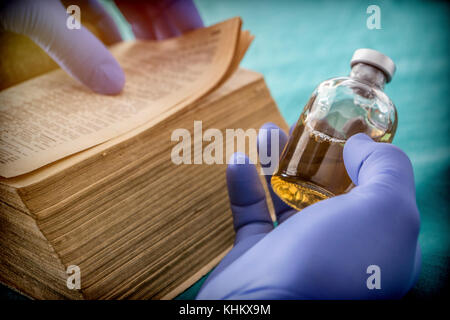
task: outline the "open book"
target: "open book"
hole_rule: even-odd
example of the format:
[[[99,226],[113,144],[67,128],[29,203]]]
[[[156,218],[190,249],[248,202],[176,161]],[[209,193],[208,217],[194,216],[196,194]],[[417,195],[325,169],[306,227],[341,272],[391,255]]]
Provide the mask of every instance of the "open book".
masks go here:
[[[120,63],[126,75],[126,86],[119,96],[108,96],[94,95],[60,70],[29,80],[21,84],[0,92],[0,176],[8,178],[27,173],[63,158],[110,140],[141,126],[148,127],[203,96],[224,82],[237,68],[253,38],[248,31],[241,31],[241,19],[234,18],[210,27],[194,31],[180,37],[158,42],[154,41],[144,41],[123,42],[114,46],[111,50]]]
[[[213,26],[191,32],[181,37],[160,42],[126,42],[115,45],[111,50],[125,71],[127,84],[119,96],[103,96],[92,93],[58,69],[0,92],[0,243],[0,281],[34,298],[112,299],[123,298],[173,298],[209,271],[226,253],[232,244],[234,235],[225,182],[225,165],[176,165],[171,160],[171,132],[179,128],[186,128],[193,134],[193,121],[202,121],[204,130],[216,128],[224,132],[229,128],[257,128],[269,120],[286,128],[261,74],[237,68],[253,38],[248,31],[241,31],[241,19],[234,18]],[[66,284],[68,267],[76,265],[81,271],[81,290],[70,290]]]

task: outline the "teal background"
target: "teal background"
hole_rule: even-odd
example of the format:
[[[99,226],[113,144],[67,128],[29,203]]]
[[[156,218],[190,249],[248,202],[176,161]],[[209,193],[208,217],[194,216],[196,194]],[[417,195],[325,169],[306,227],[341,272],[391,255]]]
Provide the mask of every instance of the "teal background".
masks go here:
[[[399,117],[399,124],[394,143],[405,151],[410,157],[414,167],[417,195],[417,203],[421,213],[420,243],[422,250],[422,271],[418,282],[406,299],[443,297],[448,292],[445,286],[449,272],[449,180],[450,146],[448,141],[450,112],[449,103],[449,27],[450,7],[446,2],[420,1],[297,1],[231,0],[225,1],[195,0],[206,25],[213,24],[234,16],[241,16],[244,22],[244,28],[250,30],[256,37],[241,66],[262,73],[286,121],[291,125],[296,121],[315,86],[325,79],[350,73],[349,62],[354,50],[363,47],[376,49],[391,57],[397,65],[397,72],[385,90],[397,106]],[[366,28],[367,7],[373,4],[381,8],[381,30],[370,30]],[[121,21],[121,32],[125,39],[132,39],[133,35],[110,1],[102,0],[105,6],[117,21]],[[181,295],[177,299],[194,299],[205,277]],[[10,292],[9,298],[22,298]]]

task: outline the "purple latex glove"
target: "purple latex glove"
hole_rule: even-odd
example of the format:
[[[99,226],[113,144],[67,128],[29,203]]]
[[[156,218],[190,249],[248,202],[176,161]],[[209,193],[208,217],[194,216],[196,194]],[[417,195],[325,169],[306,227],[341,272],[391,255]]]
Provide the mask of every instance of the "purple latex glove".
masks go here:
[[[35,1],[29,0],[20,0],[18,1],[8,1],[2,4],[0,11],[0,27],[5,30],[25,35],[29,37],[45,51],[69,74],[94,91],[103,94],[117,94],[122,90],[125,80],[124,73],[117,62],[103,44],[83,26],[79,29],[69,29],[66,24],[68,15],[60,1],[54,0]],[[102,21],[111,28],[116,28],[106,17]],[[83,12],[81,12],[81,21],[83,21]],[[113,29],[114,33],[118,31]]]
[[[349,175],[356,186],[349,193],[322,201],[308,207],[298,213],[284,203],[271,191],[279,226],[274,228],[267,208],[265,194],[254,165],[247,160],[246,164],[229,164],[227,171],[227,181],[236,234],[234,247],[207,279],[198,295],[197,299],[368,299],[401,297],[415,284],[420,268],[421,259],[418,237],[420,222],[416,201],[412,166],[407,156],[398,148],[390,144],[376,143],[364,134],[357,134],[349,139],[344,148],[344,162]],[[373,264],[380,268],[380,289],[368,290],[367,281],[373,271],[366,269]],[[259,144],[271,144],[270,135],[259,135]],[[280,146],[286,144],[287,136],[280,131]],[[279,130],[274,124],[266,124],[263,128],[270,130]],[[234,159],[246,156],[242,154],[234,154]]]
[[[0,29],[10,31],[28,36],[45,51],[70,75],[94,91],[103,94],[118,94],[124,86],[125,76],[120,66],[103,44],[83,26],[79,29],[68,29],[66,23],[68,16],[64,7],[59,0],[12,0],[4,2],[0,5]],[[178,1],[158,0],[160,1],[117,1],[118,6],[132,26],[137,38],[161,40],[203,26],[202,20],[192,0]],[[111,44],[120,40],[120,35],[112,20],[99,3],[95,0],[73,1],[81,7],[81,22],[85,14],[97,19],[97,25],[107,37],[106,44]]]

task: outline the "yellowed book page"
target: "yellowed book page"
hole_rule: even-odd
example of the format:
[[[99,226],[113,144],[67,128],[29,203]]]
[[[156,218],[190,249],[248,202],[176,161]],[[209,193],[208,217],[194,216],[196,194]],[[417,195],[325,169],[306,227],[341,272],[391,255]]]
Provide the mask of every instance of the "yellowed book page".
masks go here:
[[[168,111],[180,108],[206,94],[219,83],[227,72],[235,55],[241,24],[240,18],[234,18],[207,28],[196,30],[182,37],[159,42],[126,42],[116,45],[112,50],[125,72],[127,80],[123,92],[117,96],[106,96],[95,94],[73,80],[60,70],[29,80],[21,84],[0,92],[0,176],[7,178],[25,174],[50,163],[114,138],[150,121],[156,121]]]
[[[36,184],[77,164],[98,155],[107,155],[110,149],[117,145],[122,143],[142,133],[150,128],[158,122],[152,120],[124,134],[100,144],[57,161],[26,174],[9,178],[4,178],[0,177],[0,184],[12,188],[21,188]],[[251,84],[263,78],[262,74],[240,68],[236,71],[229,80],[228,86],[224,89],[228,95],[230,88],[236,89]],[[173,108],[163,115],[167,118],[179,111],[178,108]],[[170,133],[168,133],[168,142],[170,138]],[[212,95],[213,97],[216,92],[213,92]]]
[[[228,70],[224,78],[226,79],[230,77],[238,68],[240,63],[253,40],[254,40],[254,36],[247,30],[245,30],[240,33],[239,37],[238,44],[235,55],[229,69]]]

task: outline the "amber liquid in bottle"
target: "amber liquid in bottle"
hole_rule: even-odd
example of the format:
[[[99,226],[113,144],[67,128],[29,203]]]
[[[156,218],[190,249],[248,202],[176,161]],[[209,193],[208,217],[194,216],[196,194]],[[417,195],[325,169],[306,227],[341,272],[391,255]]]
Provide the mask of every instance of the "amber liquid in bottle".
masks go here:
[[[342,131],[336,131],[326,118],[306,124],[304,112],[298,121],[284,150],[277,170],[271,180],[273,190],[282,200],[295,209],[300,210],[319,201],[347,192],[354,186],[347,173],[343,159],[343,150],[346,139],[352,135],[361,132],[368,134],[376,141],[391,142],[393,135],[392,130],[382,131],[367,124],[367,120],[362,117],[353,118],[345,124]],[[304,109],[308,110],[315,101],[314,95]]]
[[[390,99],[383,91],[385,83],[390,81],[395,71],[395,65],[391,59],[379,52],[372,49],[363,48],[355,51],[351,61],[351,74],[347,77],[337,77],[322,82],[314,91],[304,109],[294,129],[282,154],[276,172],[272,175],[271,183],[273,190],[282,200],[295,209],[300,210],[319,201],[348,192],[354,186],[346,170],[343,157],[344,143],[353,135],[359,133],[364,133],[377,142],[392,142],[398,122],[396,108]]]

